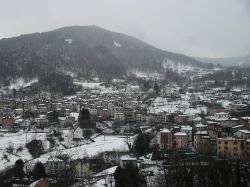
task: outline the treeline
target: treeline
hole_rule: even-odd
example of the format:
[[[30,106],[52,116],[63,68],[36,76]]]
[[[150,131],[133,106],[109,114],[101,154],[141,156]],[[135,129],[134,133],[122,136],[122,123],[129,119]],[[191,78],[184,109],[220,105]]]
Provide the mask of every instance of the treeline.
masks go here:
[[[46,173],[44,165],[40,162],[37,162],[32,169],[25,172],[24,170],[24,166],[25,164],[22,159],[18,159],[20,160],[17,160],[12,168],[8,169],[7,169],[1,173],[0,174],[0,186],[3,187],[7,187],[12,186],[12,184],[17,182],[18,184],[19,182],[20,186],[24,185],[23,186],[30,184],[35,181],[42,178],[46,178]],[[27,171],[27,166],[26,169]]]
[[[51,73],[51,74],[43,76],[44,77],[39,78],[38,82],[32,84],[29,88],[29,89],[24,88],[24,90],[22,89],[18,91],[21,92],[25,92],[25,95],[29,95],[29,94],[33,95],[34,94],[38,94],[43,91],[45,92],[49,92],[53,94],[67,95],[71,95],[82,89],[82,87],[78,85],[73,84],[73,79],[70,75],[66,75],[59,73]]]
[[[52,93],[61,93],[64,95],[68,95],[75,94],[76,90],[74,83],[73,85],[73,80],[71,76],[69,75],[65,75],[56,73],[52,73],[52,74],[40,78],[37,84],[41,87],[41,89],[47,90]]]
[[[231,67],[223,70],[217,71],[208,75],[197,80],[198,83],[203,83],[206,81],[214,81],[213,87],[214,86],[245,86],[250,87],[250,68]]]
[[[250,167],[249,163],[239,162],[241,161],[216,160],[201,161],[196,162],[188,161],[178,161],[171,163],[164,163],[161,172],[159,172],[154,182],[154,187],[180,187],[178,186],[187,187],[201,187],[199,186],[206,187],[233,187],[240,186],[245,187],[249,186],[250,182]]]

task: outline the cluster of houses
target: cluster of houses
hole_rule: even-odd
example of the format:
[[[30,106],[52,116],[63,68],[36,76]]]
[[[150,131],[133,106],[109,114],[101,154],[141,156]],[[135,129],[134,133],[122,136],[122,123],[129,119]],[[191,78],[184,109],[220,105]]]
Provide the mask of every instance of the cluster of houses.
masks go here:
[[[191,87],[182,94],[177,89],[167,85],[158,97],[166,99],[167,102],[178,102],[176,109],[169,112],[167,105],[165,111],[151,112],[150,107],[156,108],[159,107],[153,104],[154,98],[148,99],[143,98],[143,93],[138,91],[129,93],[127,92],[102,93],[94,92],[87,90],[71,97],[45,97],[22,99],[8,98],[1,95],[0,102],[0,126],[2,132],[9,131],[17,131],[21,129],[45,129],[49,127],[66,128],[72,128],[77,122],[81,108],[87,109],[96,123],[94,128],[98,128],[104,131],[108,134],[121,133],[125,133],[129,123],[131,128],[140,125],[141,130],[151,128],[160,125],[161,129],[158,134],[158,142],[160,150],[166,150],[185,149],[194,150],[202,154],[208,154],[231,159],[236,158],[242,159],[247,158],[250,152],[249,148],[250,136],[250,106],[250,98],[248,90],[240,91],[223,88],[219,89],[209,89],[198,92],[194,92]],[[198,108],[206,109],[199,112],[191,112]],[[183,104],[177,101],[185,98],[187,102]],[[119,128],[114,130],[114,124],[119,124]],[[162,103],[159,98],[158,103]]]
[[[231,159],[250,159],[250,105],[249,91],[240,91],[234,92],[234,91],[222,89],[223,90],[210,90],[197,93],[193,93],[190,97],[190,104],[196,106],[202,105],[206,107],[207,111],[208,112],[193,116],[192,115],[179,112],[168,114],[172,120],[168,120],[161,131],[159,132],[158,141],[161,150],[169,151],[170,150],[190,150],[203,155],[215,156],[216,158]]]

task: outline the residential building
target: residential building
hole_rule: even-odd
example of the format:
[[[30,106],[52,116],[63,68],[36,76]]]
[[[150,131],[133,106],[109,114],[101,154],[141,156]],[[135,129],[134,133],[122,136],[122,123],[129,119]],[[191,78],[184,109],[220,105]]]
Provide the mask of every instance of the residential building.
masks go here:
[[[174,140],[173,147],[177,149],[180,149],[187,148],[188,144],[188,137],[186,133],[184,132],[178,132],[174,134]]]
[[[224,158],[233,159],[240,159],[242,158],[242,154],[244,149],[244,140],[242,139],[236,139],[231,137],[227,137],[225,138],[221,138],[217,139],[217,156]]]
[[[171,149],[172,147],[172,135],[171,131],[167,129],[162,129],[164,130],[160,131],[159,140],[160,148],[163,149]]]

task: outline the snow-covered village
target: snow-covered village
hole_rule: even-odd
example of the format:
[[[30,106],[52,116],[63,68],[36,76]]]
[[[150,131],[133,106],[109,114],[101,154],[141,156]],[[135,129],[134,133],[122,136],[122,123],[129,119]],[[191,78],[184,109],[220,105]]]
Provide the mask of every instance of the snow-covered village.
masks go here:
[[[159,0],[155,1],[135,0],[52,0],[0,0],[0,187],[250,187],[250,27],[249,20],[250,0]]]
[[[226,160],[248,160],[250,155],[250,120],[249,109],[249,90],[245,89],[224,87],[216,87],[197,91],[191,86],[183,90],[175,84],[167,84],[162,87],[154,79],[152,88],[144,92],[136,85],[119,82],[121,89],[116,89],[112,87],[106,88],[95,82],[83,82],[83,90],[74,95],[68,96],[54,95],[48,92],[43,92],[31,97],[21,97],[21,91],[13,94],[13,90],[2,94],[0,108],[1,112],[0,151],[1,155],[0,162],[2,177],[2,182],[24,185],[42,177],[46,176],[51,185],[61,183],[71,186],[114,186],[117,168],[124,168],[128,163],[138,167],[140,175],[137,182],[150,186],[155,186],[158,180],[165,177],[164,170],[172,168],[176,170],[175,166],[184,161],[189,167],[204,162],[208,164],[211,160],[220,163]],[[8,175],[11,169],[21,165],[22,169],[15,175],[22,175],[22,181]]]

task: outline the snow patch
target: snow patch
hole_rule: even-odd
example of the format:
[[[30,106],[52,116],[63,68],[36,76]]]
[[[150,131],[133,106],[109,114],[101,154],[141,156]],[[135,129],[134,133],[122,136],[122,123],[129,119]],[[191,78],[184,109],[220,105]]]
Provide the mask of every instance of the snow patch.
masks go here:
[[[65,39],[65,42],[69,44],[72,44],[72,39],[68,38],[69,39]]]
[[[140,78],[151,79],[155,79],[160,80],[158,79],[162,79],[165,77],[161,74],[160,74],[156,71],[148,72],[142,71],[138,69],[133,69],[131,70],[130,70],[126,73],[129,75],[136,76],[134,77]]]
[[[108,88],[102,85],[103,83],[98,82],[94,82],[80,81],[74,81],[73,83],[76,85],[80,85],[84,88],[87,89],[85,88],[92,90],[97,90],[101,93],[111,93],[115,92],[114,88],[112,87],[108,87]]]
[[[179,74],[191,71],[197,71],[201,69],[199,68],[198,67],[189,65],[185,65],[181,63],[172,61],[173,60],[165,59],[162,63],[162,67],[165,69],[169,69],[178,73]]]
[[[113,43],[114,46],[120,48],[122,47],[122,45],[114,40]]]
[[[6,88],[10,90],[14,89],[19,90],[21,88],[27,87],[33,84],[34,83],[38,82],[38,79],[34,79],[27,82],[22,78],[20,78],[16,80],[8,87]]]

